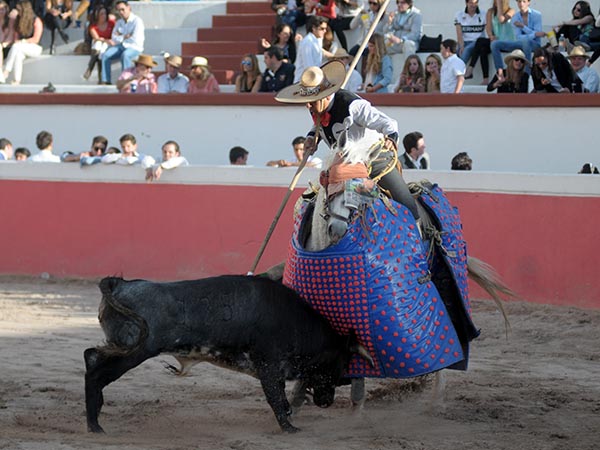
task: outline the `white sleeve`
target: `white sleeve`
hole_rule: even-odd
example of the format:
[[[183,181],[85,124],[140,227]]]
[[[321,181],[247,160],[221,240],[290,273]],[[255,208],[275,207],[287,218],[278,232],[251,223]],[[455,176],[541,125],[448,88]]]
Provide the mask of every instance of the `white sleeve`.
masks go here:
[[[175,168],[181,166],[185,166],[189,165],[189,164],[185,157],[181,156],[177,156],[172,158],[167,161],[161,163],[160,165],[162,168],[167,170]]]
[[[369,129],[377,131],[385,136],[391,135],[398,132],[398,125],[397,121],[391,118],[371,105],[369,102],[363,99],[352,101],[349,108],[350,115],[355,123]]]
[[[108,153],[110,154],[106,154],[102,157],[101,162],[105,164],[111,164],[115,163],[121,158],[121,154],[117,153]]]
[[[152,156],[146,155],[141,159],[141,164],[144,169],[145,169],[152,167],[155,163],[156,165],[156,161]]]

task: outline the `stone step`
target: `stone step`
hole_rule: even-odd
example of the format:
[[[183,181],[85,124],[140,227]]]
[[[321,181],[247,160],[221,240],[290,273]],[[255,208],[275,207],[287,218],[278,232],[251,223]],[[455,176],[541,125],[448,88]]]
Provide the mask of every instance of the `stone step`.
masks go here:
[[[249,53],[256,54],[262,51],[258,40],[251,40],[253,41],[235,42],[220,41],[212,42],[185,42],[181,44],[182,53],[188,55],[199,55],[206,56],[207,58],[213,55],[228,55],[235,56],[238,58],[245,54]]]
[[[246,41],[259,40],[263,37],[271,41],[273,31],[273,27],[269,25],[268,26],[244,27],[230,27],[202,28],[198,29],[196,36],[197,41]]]
[[[271,2],[265,1],[259,2],[227,2],[226,9],[226,14],[264,14],[269,13],[273,15],[276,13],[271,9]]]
[[[220,27],[261,26],[271,26],[275,25],[275,14],[230,14],[228,15],[217,15],[213,16],[213,22],[212,20],[213,27]]]

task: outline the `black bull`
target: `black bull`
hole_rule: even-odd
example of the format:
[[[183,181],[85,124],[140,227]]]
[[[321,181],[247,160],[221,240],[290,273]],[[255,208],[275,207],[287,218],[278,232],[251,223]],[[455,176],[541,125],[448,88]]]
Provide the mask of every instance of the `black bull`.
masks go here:
[[[290,407],[285,394],[285,380],[300,379],[313,390],[315,404],[324,408],[333,403],[336,385],[343,384],[343,375],[352,353],[358,352],[368,357],[353,337],[342,337],[333,330],[327,321],[309,306],[292,290],[278,283],[265,278],[240,276],[223,276],[199,280],[161,283],[140,280],[126,281],[120,278],[104,278],[99,285],[103,295],[99,311],[99,319],[106,338],[106,345],[85,350],[84,357],[86,366],[85,383],[86,408],[88,431],[103,432],[97,418],[103,405],[103,388],[146,360],[162,353],[172,354],[181,362],[183,371],[188,362],[207,361],[255,375],[259,379],[267,399],[283,431],[296,431],[289,421]]]

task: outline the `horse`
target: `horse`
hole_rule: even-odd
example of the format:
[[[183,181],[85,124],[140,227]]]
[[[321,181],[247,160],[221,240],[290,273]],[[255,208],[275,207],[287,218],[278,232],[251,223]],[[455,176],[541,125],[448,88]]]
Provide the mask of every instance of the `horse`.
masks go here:
[[[466,278],[471,278],[490,294],[503,314],[507,332],[509,327],[508,319],[501,303],[501,294],[512,297],[517,295],[502,282],[493,268],[479,259],[467,255],[457,210],[448,203],[441,188],[425,180],[408,186],[417,200],[421,223],[416,222],[407,208],[389,199],[368,175],[366,168],[370,160],[376,157],[383,144],[367,145],[363,142],[344,141],[343,148],[334,148],[328,160],[327,172],[321,176],[321,187],[304,195],[295,206],[295,230],[290,251],[283,275],[283,282],[297,291],[330,320],[339,333],[346,334],[357,324],[356,320],[340,319],[340,315],[356,314],[358,302],[346,298],[343,307],[339,294],[351,277],[331,281],[320,293],[314,288],[322,283],[323,277],[314,279],[314,271],[331,273],[352,272],[346,260],[367,248],[366,259],[377,253],[372,264],[374,273],[383,273],[383,295],[379,294],[380,299],[368,298],[368,307],[391,319],[398,317],[395,322],[389,322],[376,337],[388,346],[382,349],[377,342],[363,342],[379,360],[379,369],[372,370],[355,361],[348,371],[352,379],[351,399],[354,407],[360,408],[364,403],[364,376],[389,377],[410,377],[436,372],[436,385],[441,385],[441,369],[448,368],[466,370],[469,351],[469,341],[477,337],[480,332],[471,321]],[[425,314],[436,310],[438,329],[426,328],[430,336],[424,340],[421,336],[403,335],[402,326],[386,336],[387,331],[402,320],[415,322],[417,315]],[[416,354],[404,353],[405,361],[398,363],[398,355],[390,356],[389,348],[402,349],[407,340],[411,340]],[[295,413],[304,402],[305,388],[299,382],[295,387],[291,404]],[[441,342],[453,341],[454,347],[443,349],[455,358],[442,358],[430,347],[437,338],[439,342],[432,347],[437,349]],[[423,363],[418,352],[431,354],[432,361]],[[373,332],[383,320],[369,319]],[[398,263],[389,275],[388,267],[394,257]],[[405,306],[411,302],[422,305],[410,311]],[[378,228],[383,229],[391,238],[381,237]],[[385,301],[390,306],[386,309],[378,306]],[[403,231],[392,236],[398,225]],[[439,219],[439,210],[449,217]],[[404,283],[402,292],[396,287]],[[402,274],[402,265],[409,274]],[[454,336],[447,340],[446,333]],[[367,297],[376,295],[367,292]],[[302,281],[310,277],[312,281]]]

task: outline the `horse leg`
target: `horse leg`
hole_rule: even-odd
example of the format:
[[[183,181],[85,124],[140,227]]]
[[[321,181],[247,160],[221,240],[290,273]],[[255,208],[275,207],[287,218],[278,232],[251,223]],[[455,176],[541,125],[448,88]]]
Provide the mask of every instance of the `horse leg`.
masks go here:
[[[364,407],[365,399],[365,378],[353,378],[351,384],[351,396],[352,407],[354,411],[360,411]]]

